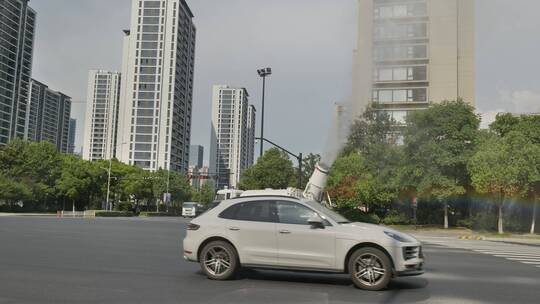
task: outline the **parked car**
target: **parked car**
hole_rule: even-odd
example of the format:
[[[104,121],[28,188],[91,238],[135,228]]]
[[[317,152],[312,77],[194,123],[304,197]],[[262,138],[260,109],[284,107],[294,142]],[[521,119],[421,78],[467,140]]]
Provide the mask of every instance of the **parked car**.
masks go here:
[[[224,201],[188,224],[186,237],[183,242],[184,258],[189,261],[200,263],[202,270],[210,279],[222,280],[231,279],[240,267],[343,273],[349,273],[355,285],[360,288],[370,290],[384,289],[393,277],[419,275],[423,273],[424,260],[421,243],[411,236],[383,226],[361,223],[352,223],[342,216],[314,201],[287,196],[247,196]]]

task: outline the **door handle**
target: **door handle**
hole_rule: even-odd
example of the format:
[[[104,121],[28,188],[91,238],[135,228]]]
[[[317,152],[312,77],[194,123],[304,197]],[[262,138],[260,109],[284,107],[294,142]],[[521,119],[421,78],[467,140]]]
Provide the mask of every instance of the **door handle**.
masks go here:
[[[238,231],[241,229],[237,227],[230,227],[229,230],[234,231]]]
[[[282,234],[289,234],[292,232],[288,230],[280,230],[279,233]]]

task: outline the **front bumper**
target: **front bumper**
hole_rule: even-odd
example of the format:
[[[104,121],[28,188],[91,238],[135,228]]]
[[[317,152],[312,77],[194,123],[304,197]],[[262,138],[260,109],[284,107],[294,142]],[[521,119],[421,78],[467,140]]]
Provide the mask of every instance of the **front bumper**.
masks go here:
[[[422,275],[424,272],[424,257],[421,244],[403,244],[403,246],[398,246],[394,248],[393,256],[394,268],[394,276],[400,277],[403,276],[413,276]],[[408,249],[417,248],[417,250],[405,250]]]
[[[408,265],[406,270],[398,271],[395,272],[395,276],[399,277],[412,276],[416,276],[424,274],[423,265],[423,261],[422,263],[414,265]]]

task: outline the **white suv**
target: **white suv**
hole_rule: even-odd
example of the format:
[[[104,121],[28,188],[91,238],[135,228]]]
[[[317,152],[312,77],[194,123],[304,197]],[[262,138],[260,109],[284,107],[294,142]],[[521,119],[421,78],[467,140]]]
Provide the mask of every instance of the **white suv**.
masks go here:
[[[421,243],[412,237],[382,226],[362,223],[352,223],[340,215],[313,201],[284,196],[258,196],[256,197],[243,197],[224,201],[188,224],[186,237],[183,242],[184,258],[190,261],[199,262],[203,271],[210,279],[225,280],[233,277],[236,271],[241,267],[343,273],[349,273],[355,285],[360,288],[370,290],[379,290],[385,288],[392,277],[401,276],[419,275],[423,273],[423,257]]]

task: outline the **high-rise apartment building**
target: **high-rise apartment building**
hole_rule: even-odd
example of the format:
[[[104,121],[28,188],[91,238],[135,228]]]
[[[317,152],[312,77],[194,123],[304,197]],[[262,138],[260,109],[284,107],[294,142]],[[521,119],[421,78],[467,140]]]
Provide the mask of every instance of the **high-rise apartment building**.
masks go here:
[[[132,0],[132,8],[131,29],[125,31],[119,123],[118,150],[117,156],[122,162],[139,166],[147,170],[168,169],[181,172],[187,172],[189,161],[189,153],[193,89],[194,62],[196,29],[192,21],[193,15],[185,0]]]
[[[376,108],[385,111],[398,122],[404,122],[409,111],[426,108],[430,102],[461,99],[474,105],[475,101],[475,0],[359,0],[359,22],[358,45],[355,55],[353,87],[353,115],[360,115],[368,104],[373,103]]]
[[[190,148],[189,165],[192,166],[196,166],[197,168],[201,168],[203,167],[204,153],[204,147],[199,145],[191,145]]]
[[[83,159],[95,161],[94,160],[108,159],[116,157],[116,148],[123,143],[117,141],[118,133],[118,122],[120,93],[121,77],[120,73],[100,70],[91,70],[89,74],[87,98],[83,151]]]
[[[57,91],[52,90],[42,83],[32,79],[30,83],[29,89],[31,93],[28,108],[27,115],[25,119],[25,131],[24,138],[33,141],[48,141],[54,144],[61,153],[68,153],[69,139],[69,129],[71,110],[71,97]]]
[[[248,127],[248,135],[247,158],[247,165],[249,166],[253,165],[254,161],[255,149],[256,127],[256,110],[255,106],[251,105],[248,108],[248,115],[247,119]]]
[[[75,145],[77,126],[77,120],[75,119],[70,119],[69,123],[68,138],[68,153],[71,154],[75,154]]]
[[[29,0],[2,0],[0,3],[0,27],[0,50],[0,96],[0,145],[6,144],[13,138],[24,138],[26,133],[28,110],[33,55],[36,14],[28,5]]]
[[[242,173],[246,168],[252,165],[253,159],[252,155],[254,148],[254,134],[251,134],[250,127],[255,125],[255,112],[248,102],[249,94],[245,88],[236,88],[225,85],[215,85],[213,89],[212,118],[210,152],[210,168],[211,174],[215,174],[216,178],[216,188],[220,189],[226,186],[233,188],[237,187]]]

